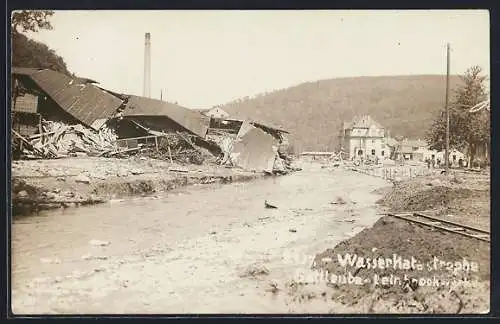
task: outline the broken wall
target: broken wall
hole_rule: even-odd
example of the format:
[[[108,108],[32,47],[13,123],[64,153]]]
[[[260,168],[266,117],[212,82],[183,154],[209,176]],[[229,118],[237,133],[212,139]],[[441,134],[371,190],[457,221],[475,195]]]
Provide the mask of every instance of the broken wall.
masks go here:
[[[251,126],[246,125],[240,130],[241,136],[237,137],[233,144],[231,158],[233,164],[247,170],[262,171],[272,171],[277,153],[274,138],[262,130],[250,125]]]
[[[188,109],[178,105],[155,99],[148,98],[130,95],[128,99],[127,103],[123,112],[123,116],[127,117],[138,116],[150,116],[154,118],[162,117],[166,117],[178,124],[191,133],[204,138],[210,125],[210,118],[198,113],[194,110]]]
[[[23,136],[30,136],[36,134],[40,130],[41,126],[41,118],[40,114],[36,113],[31,113],[19,111],[14,111],[12,114],[12,129],[16,131]]]

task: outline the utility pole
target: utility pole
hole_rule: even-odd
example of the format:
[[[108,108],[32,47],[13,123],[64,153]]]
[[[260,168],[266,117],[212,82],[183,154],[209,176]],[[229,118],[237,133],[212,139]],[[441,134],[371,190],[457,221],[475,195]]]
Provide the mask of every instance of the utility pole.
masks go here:
[[[163,90],[161,90],[160,97],[161,102],[163,100],[163,96],[162,93],[163,95]]]
[[[446,136],[445,159],[445,169],[447,173],[449,170],[449,162],[450,140],[450,124],[449,101],[449,81],[450,59],[450,45],[451,44],[447,43],[447,60],[446,89],[446,97],[445,101],[446,119]]]

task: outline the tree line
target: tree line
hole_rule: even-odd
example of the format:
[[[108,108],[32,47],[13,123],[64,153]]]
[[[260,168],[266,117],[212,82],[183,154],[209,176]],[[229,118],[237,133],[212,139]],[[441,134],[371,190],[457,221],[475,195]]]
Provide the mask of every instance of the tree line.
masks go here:
[[[67,75],[73,76],[68,69],[64,59],[46,45],[30,38],[25,35],[28,32],[37,32],[44,29],[49,30],[54,29],[49,19],[53,16],[54,12],[49,10],[21,10],[12,12],[11,19],[11,65],[17,67],[36,68],[51,69]]]
[[[489,110],[485,109],[471,113],[470,109],[480,103],[486,100],[488,96],[488,90],[486,87],[487,76],[483,75],[481,66],[471,66],[461,77],[463,84],[455,93],[449,105],[450,127],[450,149],[457,149],[468,153],[471,163],[475,163],[484,164],[489,162],[488,153],[490,150],[490,115]],[[426,139],[432,149],[443,150],[446,144],[446,111],[441,111],[437,117],[426,135]]]

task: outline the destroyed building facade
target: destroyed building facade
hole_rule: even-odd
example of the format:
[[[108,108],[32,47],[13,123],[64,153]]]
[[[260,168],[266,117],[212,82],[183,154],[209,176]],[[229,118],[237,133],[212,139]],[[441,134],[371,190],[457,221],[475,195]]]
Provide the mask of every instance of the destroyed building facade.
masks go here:
[[[210,117],[204,113],[160,100],[125,94],[121,94],[99,87],[96,81],[84,78],[71,77],[49,69],[31,69],[12,67],[12,121],[14,158],[58,158],[82,155],[124,157],[136,154],[145,154],[151,157],[186,163],[202,163],[207,160],[211,160],[215,163],[266,173],[287,173],[290,159],[278,149],[284,141],[286,131],[262,122],[231,119],[225,118],[226,114],[218,114],[219,118]]]

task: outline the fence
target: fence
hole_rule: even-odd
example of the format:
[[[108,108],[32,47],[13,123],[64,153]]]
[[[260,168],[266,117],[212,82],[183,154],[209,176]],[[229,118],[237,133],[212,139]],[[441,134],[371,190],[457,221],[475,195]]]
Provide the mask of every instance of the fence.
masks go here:
[[[164,136],[159,136],[152,135],[148,136],[144,136],[131,138],[119,139],[116,140],[116,144],[120,147],[129,148],[136,148],[138,147],[140,143],[147,146],[152,146],[154,145],[158,150],[158,145],[161,141],[163,137]]]
[[[358,172],[372,176],[378,177],[392,181],[398,178],[402,180],[411,178],[433,174],[437,170],[432,169],[422,166],[389,166],[391,167],[386,167],[358,168],[354,169]]]

